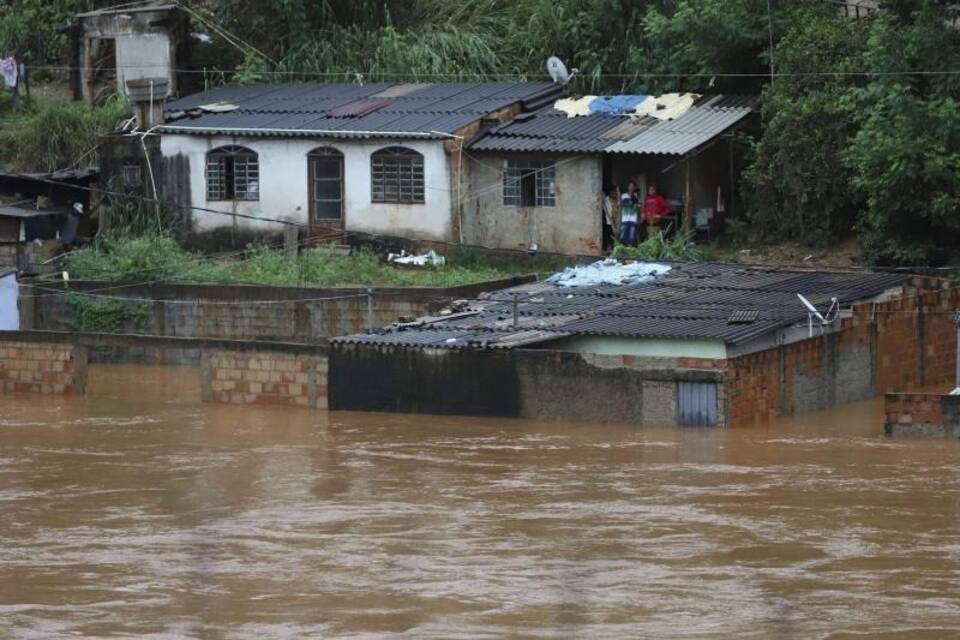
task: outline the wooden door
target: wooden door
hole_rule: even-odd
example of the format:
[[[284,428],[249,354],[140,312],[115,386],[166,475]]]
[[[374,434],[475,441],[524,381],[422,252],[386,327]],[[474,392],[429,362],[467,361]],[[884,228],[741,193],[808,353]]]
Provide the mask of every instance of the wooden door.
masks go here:
[[[335,149],[324,147],[313,151],[308,155],[310,206],[310,219],[311,235],[318,242],[342,242],[344,223],[344,162],[343,155]]]

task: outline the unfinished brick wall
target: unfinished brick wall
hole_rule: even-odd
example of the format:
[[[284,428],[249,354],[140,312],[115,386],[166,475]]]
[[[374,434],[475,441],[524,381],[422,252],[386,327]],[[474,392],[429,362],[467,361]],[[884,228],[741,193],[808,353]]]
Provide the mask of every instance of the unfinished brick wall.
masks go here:
[[[728,411],[731,426],[758,423],[777,416],[822,409],[894,391],[910,391],[935,386],[950,386],[953,380],[956,345],[953,311],[960,308],[960,289],[939,289],[877,304],[867,303],[855,305],[853,316],[843,320],[839,331],[729,360]]]
[[[885,397],[885,410],[888,429],[890,425],[942,425],[944,421],[944,415],[941,403],[942,394],[930,393],[888,393]]]
[[[18,341],[1,341],[0,346],[0,392],[22,392],[46,394],[60,394],[83,393],[86,383],[86,349],[69,343]]]
[[[328,405],[327,395],[328,358],[324,355],[301,354],[263,350],[219,350],[203,354],[203,380],[202,396],[204,401],[231,404],[277,405],[296,406],[325,409]]]

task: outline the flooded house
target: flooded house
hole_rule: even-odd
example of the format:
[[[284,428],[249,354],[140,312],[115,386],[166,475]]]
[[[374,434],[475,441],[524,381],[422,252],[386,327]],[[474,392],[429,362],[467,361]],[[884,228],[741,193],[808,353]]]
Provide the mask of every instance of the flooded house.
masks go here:
[[[165,80],[160,98],[178,94],[184,71],[190,64],[190,17],[177,3],[142,2],[95,10],[76,15],[73,24],[67,28],[69,65],[71,69],[71,83],[74,99],[93,103],[115,91],[126,91],[128,81],[158,78]]]
[[[953,376],[953,312],[958,292],[939,281],[894,273],[830,272],[700,263],[644,266],[626,279],[620,266],[584,267],[583,273],[507,289],[461,304],[442,314],[372,332],[336,338],[331,341],[329,396],[331,409],[523,417],[655,425],[736,426],[870,398],[886,391],[923,387]],[[615,280],[596,273],[600,271],[620,272]]]
[[[309,230],[310,236],[367,234],[449,244],[594,255],[603,251],[601,197],[605,184],[659,183],[676,204],[677,222],[691,224],[696,212],[703,213],[705,226],[733,200],[730,131],[752,113],[752,100],[715,96],[628,96],[568,99],[561,86],[548,82],[478,83],[270,84],[219,88],[163,104],[160,110],[139,108],[137,132],[119,132],[105,140],[104,177],[153,191],[162,199],[190,211],[195,230],[208,231],[224,227],[271,231],[293,222]],[[128,83],[134,101],[153,100],[143,80],[135,87]]]

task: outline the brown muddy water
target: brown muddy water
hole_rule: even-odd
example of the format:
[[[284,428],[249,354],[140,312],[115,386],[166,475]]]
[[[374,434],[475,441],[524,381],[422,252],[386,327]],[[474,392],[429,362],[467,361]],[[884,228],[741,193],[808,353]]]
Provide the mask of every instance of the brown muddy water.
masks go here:
[[[939,638],[960,636],[960,442],[888,439],[882,435],[880,406],[871,402],[751,430],[641,430],[621,426],[220,407],[199,404],[195,369],[93,366],[88,396],[68,399],[0,396],[0,638],[130,637],[166,638]]]

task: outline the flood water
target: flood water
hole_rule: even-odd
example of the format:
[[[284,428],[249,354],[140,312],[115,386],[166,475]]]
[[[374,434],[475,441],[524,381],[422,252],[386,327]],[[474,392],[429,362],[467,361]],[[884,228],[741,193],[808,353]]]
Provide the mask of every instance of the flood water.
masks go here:
[[[221,407],[199,404],[195,369],[93,365],[88,396],[77,398],[0,397],[0,638],[574,638],[939,638],[960,636],[960,442],[930,440],[889,440],[882,435],[881,406],[871,402],[751,430],[639,429],[622,426]]]

